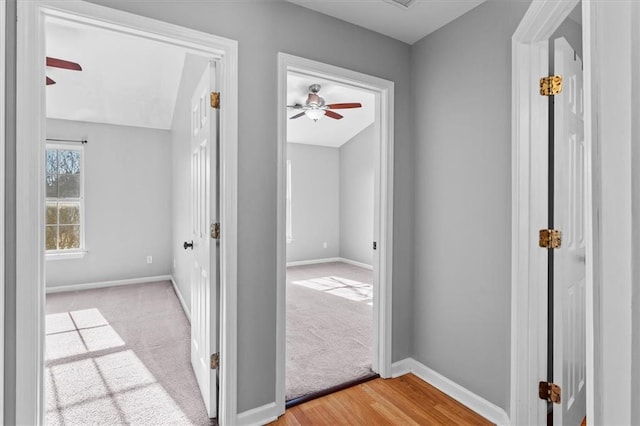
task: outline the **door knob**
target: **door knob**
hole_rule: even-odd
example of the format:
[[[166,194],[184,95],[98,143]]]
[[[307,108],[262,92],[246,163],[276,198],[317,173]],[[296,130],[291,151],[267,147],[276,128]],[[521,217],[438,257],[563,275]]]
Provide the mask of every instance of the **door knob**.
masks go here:
[[[193,251],[193,241],[189,242],[188,244],[188,242],[184,242],[183,246],[185,250],[189,248],[191,248]]]

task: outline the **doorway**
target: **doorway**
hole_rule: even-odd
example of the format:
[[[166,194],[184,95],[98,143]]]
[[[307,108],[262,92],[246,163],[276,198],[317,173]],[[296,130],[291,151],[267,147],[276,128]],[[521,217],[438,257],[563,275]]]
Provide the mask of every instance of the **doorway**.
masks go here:
[[[44,407],[45,291],[44,238],[45,220],[39,212],[44,211],[45,201],[44,157],[46,132],[45,117],[45,31],[44,24],[47,19],[65,19],[75,23],[88,24],[122,34],[142,35],[149,40],[170,43],[194,54],[213,59],[223,72],[219,88],[226,96],[220,123],[220,160],[224,167],[220,197],[221,226],[225,238],[220,240],[221,307],[219,315],[223,331],[220,338],[223,344],[218,358],[229,359],[219,368],[221,399],[218,418],[220,422],[229,423],[235,420],[235,330],[236,225],[236,206],[228,193],[236,194],[237,146],[237,74],[233,72],[237,65],[237,42],[103,7],[81,2],[60,4],[56,2],[35,1],[18,3],[18,57],[18,139],[26,142],[19,144],[17,157],[18,179],[18,190],[35,196],[22,198],[17,204],[18,219],[17,234],[19,243],[18,252],[22,253],[18,265],[17,328],[18,332],[16,380],[18,393],[26,396],[24,402],[18,401],[16,419],[18,423],[41,424],[44,420]],[[73,332],[81,335],[86,328],[75,325]],[[100,324],[106,331],[110,324]],[[216,321],[211,324],[211,329],[215,328]],[[153,264],[148,257],[146,263]]]
[[[287,149],[287,127],[291,114],[287,107],[287,78],[292,75],[310,82],[321,81],[332,82],[367,93],[372,97],[374,105],[374,139],[377,146],[373,153],[374,178],[373,183],[373,238],[370,244],[372,280],[372,339],[371,370],[383,377],[391,377],[391,281],[392,259],[393,169],[393,83],[388,81],[310,60],[280,53],[278,75],[278,193],[277,256],[278,262],[277,279],[278,293],[276,391],[276,408],[280,414],[284,412],[286,388],[286,328],[287,236],[289,225],[297,219],[290,214],[291,221],[287,222],[287,210],[292,206],[287,201],[287,172],[292,165],[288,160]],[[320,239],[320,250],[329,250],[328,240]],[[321,258],[331,261],[340,260],[340,256],[326,255]],[[362,288],[366,288],[367,284],[352,279]],[[355,267],[368,266],[363,261]],[[295,200],[290,198],[290,202],[295,205]],[[317,283],[306,287],[317,287]],[[309,119],[300,116],[304,121]]]
[[[584,95],[579,87],[582,71],[567,71],[567,64],[579,63],[577,51],[572,47],[557,50],[552,62],[550,55],[555,40],[564,37],[571,40],[572,46],[589,46],[589,32],[581,26],[581,15],[589,9],[577,0],[561,4],[543,1],[531,5],[513,37],[513,139],[514,145],[512,287],[512,359],[511,423],[519,424],[541,424],[561,418],[564,423],[570,405],[578,407],[580,422],[585,410],[585,390],[592,386],[588,377],[588,352],[584,345],[589,333],[589,315],[593,312],[587,303],[592,282],[593,248],[593,232],[591,190],[593,176],[590,127],[591,96],[588,52],[585,52]],[[561,93],[552,94],[551,101],[543,89],[542,80],[550,75],[554,60],[556,68],[567,74]],[[545,237],[547,229],[555,229],[559,225],[565,227],[560,248]],[[584,123],[579,123],[571,117],[557,115],[565,111],[584,116]],[[582,277],[575,280],[565,273],[575,265]],[[575,130],[570,138],[564,131],[573,119]],[[571,293],[575,296],[576,309],[570,310]],[[552,385],[558,385],[563,395],[558,399],[554,393],[559,389]],[[574,253],[575,261],[567,259],[567,255],[576,251],[584,254]],[[541,83],[532,91],[531,82]],[[557,55],[561,50],[564,54],[566,61]],[[575,28],[567,33],[567,25]],[[530,392],[536,387],[540,392]]]
[[[287,103],[288,107],[287,136],[286,258],[287,262],[286,293],[287,329],[286,398],[288,407],[332,389],[376,376],[372,370],[373,346],[373,278],[377,273],[374,267],[374,206],[376,202],[374,191],[374,158],[379,147],[379,123],[375,123],[375,96],[371,93],[333,81],[289,72],[287,76]]]

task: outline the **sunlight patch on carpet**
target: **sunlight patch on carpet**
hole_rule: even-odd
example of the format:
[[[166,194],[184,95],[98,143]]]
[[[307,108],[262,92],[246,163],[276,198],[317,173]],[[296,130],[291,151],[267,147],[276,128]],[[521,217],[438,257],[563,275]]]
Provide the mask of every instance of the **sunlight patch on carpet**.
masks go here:
[[[323,292],[357,302],[363,302],[372,305],[373,289],[373,285],[335,276],[325,277],[293,281],[290,283]]]
[[[122,338],[111,326],[97,308],[46,315],[46,355],[47,359],[46,376],[46,425],[86,425],[89,419],[96,424],[129,424],[164,425],[191,424],[190,420],[176,402],[158,381],[133,350],[127,348]]]

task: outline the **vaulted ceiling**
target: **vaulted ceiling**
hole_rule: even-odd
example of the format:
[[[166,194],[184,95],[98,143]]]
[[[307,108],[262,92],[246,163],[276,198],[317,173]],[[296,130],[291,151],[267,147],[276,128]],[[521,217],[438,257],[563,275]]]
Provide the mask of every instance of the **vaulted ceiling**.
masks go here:
[[[47,117],[52,118],[161,129],[170,129],[186,51],[182,48],[141,37],[135,37],[112,30],[50,17],[46,23],[46,56],[77,62],[83,67],[82,71],[73,71],[48,67],[45,73],[57,83],[46,87]]]

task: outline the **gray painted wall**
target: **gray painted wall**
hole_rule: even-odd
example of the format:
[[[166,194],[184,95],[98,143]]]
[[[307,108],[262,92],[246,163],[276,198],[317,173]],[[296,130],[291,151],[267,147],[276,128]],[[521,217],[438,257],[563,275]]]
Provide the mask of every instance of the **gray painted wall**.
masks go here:
[[[511,88],[511,38],[530,2],[489,1],[415,44],[412,49],[413,97],[415,152],[413,167],[415,175],[414,278],[413,306],[414,314],[413,352],[415,359],[509,412],[510,365],[511,150],[510,146]]]
[[[277,125],[275,108],[265,109],[264,102],[256,102],[256,96],[269,100],[276,99],[277,52],[281,51],[395,81],[395,130],[393,310],[393,360],[399,360],[411,355],[412,300],[412,247],[413,187],[411,166],[413,157],[410,108],[411,92],[410,47],[403,43],[347,23],[280,0],[260,2],[189,2],[186,7],[184,2],[133,2],[126,0],[90,0],[95,3],[210,33],[239,40],[239,161],[238,310],[241,314],[238,319],[238,410],[244,411],[275,401],[276,307],[276,253],[275,249]],[[7,337],[10,345],[15,334],[15,269],[9,266],[14,260],[15,237],[11,233],[15,226],[15,213],[10,211],[7,217]],[[7,63],[15,65],[14,0],[10,0]],[[11,124],[15,109],[13,70],[9,70],[7,122]],[[15,162],[15,130],[10,126],[7,130],[7,165]],[[16,205],[11,190],[15,184],[15,174],[12,168],[7,167],[7,206]],[[6,381],[9,419],[14,379],[8,373]],[[13,346],[8,346],[7,371],[14,365]]]
[[[293,240],[286,245],[287,262],[291,262],[338,257],[340,253],[340,228],[339,224],[340,210],[340,161],[338,148],[294,143],[287,143],[287,155],[291,165],[292,215]],[[326,242],[327,248],[323,247]]]
[[[10,425],[15,423],[15,410],[16,396],[15,392],[16,372],[16,307],[15,302],[16,290],[16,211],[11,207],[16,205],[16,142],[16,69],[5,64],[15,64],[17,59],[16,35],[16,0],[6,0],[6,27],[0,30],[5,31],[6,41],[6,61],[1,66],[6,66],[5,99],[0,101],[4,103],[3,114],[5,114],[5,163],[1,172],[5,174],[5,240],[3,244],[3,254],[5,258],[5,274],[4,278],[5,296],[5,304],[4,333],[5,338],[4,355],[4,423]]]
[[[171,224],[170,217],[171,182],[170,135],[169,131],[51,119],[47,119],[47,137],[67,139],[88,139],[84,149],[85,217],[85,242],[88,253],[83,259],[49,260],[45,266],[47,287],[165,275],[170,273],[169,249]],[[152,256],[154,262],[147,265],[146,256]]]
[[[632,314],[631,322],[632,326],[632,338],[631,401],[637,401],[631,404],[631,424],[640,424],[640,404],[636,403],[640,400],[640,145],[636,142],[640,140],[640,122],[635,118],[631,124],[632,128],[631,161],[632,175],[631,180],[632,202]],[[640,6],[637,2],[632,5],[632,19],[631,24],[632,32],[631,51],[636,53],[632,55],[632,70],[631,81],[632,91],[630,95],[632,102],[631,117],[638,117],[640,112]]]
[[[340,147],[340,257],[372,266],[373,256],[372,248],[374,220],[374,171],[375,123],[366,128],[349,141]]]
[[[184,301],[190,310],[191,296],[190,275],[191,271],[190,262],[192,254],[183,249],[183,243],[191,239],[191,232],[190,228],[191,160],[190,102],[194,91],[207,65],[208,59],[187,53],[185,60],[173,116],[171,132],[171,190],[172,194],[171,211],[172,231],[170,252],[172,261],[172,275]]]

